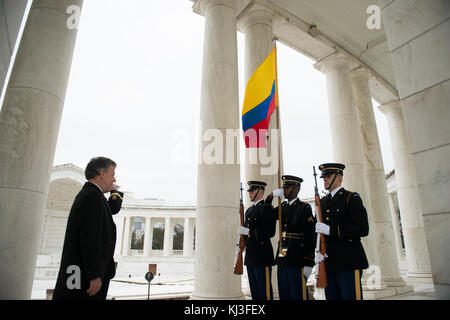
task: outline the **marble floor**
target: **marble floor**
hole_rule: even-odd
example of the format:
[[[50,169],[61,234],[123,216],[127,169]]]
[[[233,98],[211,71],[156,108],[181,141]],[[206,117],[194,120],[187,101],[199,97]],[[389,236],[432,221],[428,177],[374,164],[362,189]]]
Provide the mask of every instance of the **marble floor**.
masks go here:
[[[194,286],[193,265],[186,269],[181,267],[180,264],[173,266],[168,264],[161,267],[159,272],[152,281],[150,287],[150,299],[187,299],[192,293]],[[141,274],[135,272],[129,275],[125,272],[121,272],[111,281],[108,293],[108,299],[124,300],[136,300],[147,299],[149,291],[149,285]],[[404,295],[384,298],[381,300],[436,300],[434,289],[432,282],[418,283],[411,282],[405,275],[406,271],[402,269],[401,273],[407,283],[414,287],[414,291]],[[55,280],[34,280],[32,295],[31,299],[46,299],[46,290],[54,288]],[[243,276],[243,291],[249,299],[249,292],[248,283],[245,273]]]

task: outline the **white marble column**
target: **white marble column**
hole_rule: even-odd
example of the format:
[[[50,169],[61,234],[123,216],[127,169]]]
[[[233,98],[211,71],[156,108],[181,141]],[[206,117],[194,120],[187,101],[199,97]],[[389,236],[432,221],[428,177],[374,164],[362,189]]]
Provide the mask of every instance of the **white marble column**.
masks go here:
[[[379,265],[379,262],[376,250],[374,232],[371,211],[371,206],[365,172],[365,161],[359,124],[354,103],[350,73],[351,63],[351,59],[338,52],[314,64],[314,67],[322,72],[326,75],[330,122],[332,145],[334,159],[330,159],[329,162],[336,162],[345,164],[346,167],[344,171],[343,186],[348,190],[356,192],[360,194],[368,213],[369,225],[369,235],[362,239],[363,245],[370,265]]]
[[[267,57],[273,48],[274,44],[273,40],[274,36],[272,25],[273,14],[266,9],[258,5],[254,5],[250,10],[240,17],[238,24],[240,29],[245,33],[245,84],[255,71]],[[278,166],[283,167],[278,163],[283,161],[278,157],[278,139],[281,143],[281,137],[271,134],[271,130],[277,128],[277,114],[275,110],[271,118],[268,134],[269,136],[266,149],[256,148],[245,148],[245,183],[250,180],[255,180],[267,182],[267,191],[269,192],[278,187]],[[244,200],[246,208],[252,204],[246,195]],[[272,144],[277,153],[272,155]],[[270,164],[267,163],[270,158]],[[269,170],[272,165],[273,169]],[[263,154],[261,158],[261,151]]]
[[[233,264],[237,240],[238,214],[239,207],[240,167],[237,162],[230,164],[225,162],[225,153],[222,161],[210,163],[205,157],[199,158],[197,192],[197,217],[195,281],[192,299],[233,299],[242,298],[240,277],[233,274]],[[215,137],[223,142],[223,149],[215,151],[220,152],[231,149],[237,154],[240,138],[233,145],[225,138],[227,129],[239,130],[237,43],[236,17],[239,9],[240,1],[234,0],[210,0],[208,1],[196,1],[195,7],[204,13],[205,23],[202,79],[200,114],[202,126],[200,149],[200,155],[204,156],[210,141],[204,141],[204,136],[212,131],[221,133],[222,137]]]
[[[6,78],[9,68],[12,56],[14,52],[15,45],[19,37],[20,28],[26,12],[28,0],[13,0],[6,1],[2,0],[0,7],[0,84],[0,91],[1,93],[7,80]]]
[[[403,253],[403,249],[400,230],[399,226],[399,222],[397,210],[397,206],[396,206],[394,201],[395,194],[389,194],[389,199],[390,209],[393,227],[396,245],[397,252],[399,260],[403,260],[405,258]]]
[[[116,237],[116,244],[114,253],[114,257],[120,257],[122,254],[123,233],[124,228],[125,218],[122,214],[117,214],[113,216],[113,220],[116,225],[117,236]]]
[[[149,247],[150,255],[153,255],[153,249],[154,231],[155,225],[159,223],[158,222],[156,218],[152,218],[154,219],[151,219],[150,233],[149,242]]]
[[[187,216],[184,220],[184,228],[183,247],[183,255],[186,257],[192,256],[193,241],[192,234],[193,236],[191,219]]]
[[[172,220],[169,216],[165,218],[164,238],[163,256],[171,256],[173,253],[173,231]]]
[[[143,255],[148,257],[149,256],[151,255],[152,243],[152,238],[153,240],[152,234],[152,230],[151,221],[152,221],[151,217],[145,217],[145,225],[144,238],[144,242]]]
[[[435,290],[437,299],[450,299],[450,250],[445,250],[450,244],[450,202],[449,192],[450,188],[450,66],[449,54],[450,48],[448,38],[450,31],[450,4],[449,0],[417,1],[399,0],[385,1],[379,0],[383,24],[393,67],[404,119],[417,179],[423,219]]]
[[[245,82],[246,84],[254,72],[267,57],[273,48],[274,44],[273,19],[275,19],[273,13],[263,7],[255,4],[250,10],[241,16],[238,22],[239,27],[245,34]],[[245,174],[244,189],[247,190],[247,181],[254,180],[266,182],[267,184],[265,196],[273,190],[278,188],[278,167],[280,167],[280,177],[283,173],[283,160],[281,150],[281,127],[278,131],[279,137],[271,134],[271,130],[277,128],[277,112],[275,111],[271,118],[269,126],[267,145],[266,149],[252,148],[245,149]],[[274,296],[278,297],[277,272],[277,268],[273,268],[272,273],[272,283]],[[277,223],[276,234],[271,240],[275,255],[279,237],[278,221]],[[247,208],[252,205],[247,193],[244,191],[244,206]],[[270,166],[273,170],[268,170]],[[270,158],[270,164],[267,163]],[[273,204],[276,205],[276,199]],[[274,154],[272,150],[276,151]]]
[[[370,77],[369,72],[363,68],[359,67],[351,73],[354,102],[356,107],[356,113],[358,117],[364,155],[365,167],[365,178],[367,179],[368,193],[369,196],[367,200],[371,203],[371,213],[373,230],[375,235],[377,253],[382,279],[389,287],[406,286],[400,274],[395,243],[395,238],[392,226],[388,196],[383,162],[376,123],[368,81]]]
[[[405,243],[405,250],[408,263],[408,276],[414,278],[431,278],[431,269],[424,228],[420,198],[417,183],[416,174],[410,150],[408,138],[402,113],[400,101],[396,101],[380,106],[379,110],[383,112],[387,119],[395,170],[395,174],[397,186],[397,193],[402,223],[403,235]]]
[[[124,227],[123,232],[124,232],[122,240],[122,256],[129,256],[130,254],[130,250],[131,230],[131,223],[132,217],[128,216],[125,216],[124,219]]]
[[[1,205],[0,226],[0,289],[0,299],[30,299],[38,249],[40,228],[46,202],[51,169],[53,162],[61,116],[66,92],[77,31],[67,27],[68,16],[65,11],[69,5],[76,5],[81,8],[82,0],[35,0],[32,4],[10,77],[0,115],[0,201]]]
[[[45,254],[47,248],[46,248],[48,236],[48,229],[49,221],[49,217],[48,215],[44,215],[43,227],[41,228],[42,232],[41,233],[42,237],[41,250],[40,254]]]

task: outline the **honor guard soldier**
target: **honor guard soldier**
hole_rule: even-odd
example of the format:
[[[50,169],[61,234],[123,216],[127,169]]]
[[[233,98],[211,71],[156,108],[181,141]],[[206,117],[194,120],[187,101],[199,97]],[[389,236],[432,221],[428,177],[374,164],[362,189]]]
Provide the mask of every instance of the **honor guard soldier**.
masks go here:
[[[289,175],[282,176],[283,188],[275,190],[267,197],[265,205],[265,213],[271,216],[276,221],[279,217],[278,208],[272,208],[271,203],[274,196],[280,198],[284,195],[287,200],[281,204],[282,209],[280,222],[282,231],[281,240],[277,251],[275,263],[277,266],[277,275],[279,294],[280,300],[308,300],[308,294],[306,284],[308,278],[311,273],[314,262],[315,238],[314,228],[315,222],[310,205],[299,200],[298,195],[300,189],[300,185],[303,181],[301,178]]]
[[[123,200],[123,197],[124,193],[117,190],[120,187],[114,184],[113,187],[114,189],[110,191],[110,196],[108,199],[108,203],[111,210],[111,214],[114,215],[118,213],[120,211]]]
[[[271,282],[271,270],[274,263],[273,248],[270,240],[275,234],[275,226],[276,222],[269,216],[264,216],[264,201],[263,197],[266,183],[259,181],[248,181],[248,195],[253,204],[246,210],[244,220],[244,227],[239,227],[239,234],[245,234],[245,245],[246,251],[244,263],[246,265],[252,300],[273,300],[273,292]]]
[[[325,235],[326,251],[325,257],[317,252],[315,259],[318,264],[325,258],[325,264],[328,284],[325,290],[326,300],[362,300],[362,290],[361,283],[362,269],[368,268],[368,262],[360,238],[368,235],[369,229],[367,213],[359,194],[346,190],[341,186],[345,165],[338,163],[326,163],[318,166],[322,172],[321,176],[324,180],[324,188],[330,192],[320,200],[322,212],[323,223],[317,222],[315,231]]]

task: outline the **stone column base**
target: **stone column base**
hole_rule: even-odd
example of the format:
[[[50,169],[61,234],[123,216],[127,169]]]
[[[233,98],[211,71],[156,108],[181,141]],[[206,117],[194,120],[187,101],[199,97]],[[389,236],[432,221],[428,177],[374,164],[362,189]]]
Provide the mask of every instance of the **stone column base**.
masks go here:
[[[378,289],[367,289],[363,288],[363,299],[366,300],[375,300],[388,298],[406,294],[413,292],[414,290],[412,285],[402,285],[404,286],[394,287],[389,287],[382,289],[376,290]]]
[[[433,282],[432,272],[408,272],[406,276],[406,280],[408,283],[417,284],[425,284],[427,283],[432,284]]]

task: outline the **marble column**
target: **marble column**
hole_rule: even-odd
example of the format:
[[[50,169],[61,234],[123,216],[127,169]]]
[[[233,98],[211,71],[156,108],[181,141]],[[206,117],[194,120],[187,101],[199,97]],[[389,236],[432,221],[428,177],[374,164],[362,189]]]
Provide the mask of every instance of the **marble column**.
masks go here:
[[[397,86],[411,153],[415,169],[425,231],[436,295],[437,299],[450,299],[450,293],[450,250],[446,250],[450,243],[450,197],[448,196],[450,187],[450,129],[450,63],[449,59],[450,45],[448,38],[450,31],[450,4],[449,0],[417,1],[400,0],[386,1],[379,0],[384,29],[386,36]]]
[[[124,227],[125,218],[122,214],[118,215],[117,214],[113,216],[113,220],[116,225],[117,236],[116,239],[116,244],[114,252],[114,257],[120,257],[122,254],[123,233]]]
[[[375,236],[377,253],[381,274],[381,278],[389,287],[406,286],[400,274],[395,243],[395,237],[393,231],[383,162],[376,123],[368,81],[370,77],[369,72],[363,68],[359,67],[351,72],[351,76],[354,101],[356,108],[356,113],[358,117],[364,155],[365,167],[365,177],[367,180],[368,192],[371,210],[372,224]]]
[[[405,258],[403,253],[403,249],[400,230],[400,223],[399,223],[397,207],[395,204],[394,199],[395,195],[393,194],[389,194],[389,199],[390,209],[393,227],[395,239],[398,258],[402,260]]]
[[[379,110],[382,111],[387,118],[395,171],[395,175],[397,186],[397,193],[402,224],[403,235],[405,243],[405,250],[408,263],[408,276],[414,278],[431,278],[431,269],[426,241],[421,204],[414,165],[409,146],[408,138],[402,113],[400,101],[397,100],[388,104],[379,106]]]
[[[236,249],[239,205],[240,168],[237,158],[232,164],[220,160],[220,153],[224,157],[223,151],[230,149],[238,154],[240,137],[232,143],[225,138],[227,128],[235,131],[239,129],[238,74],[236,17],[239,9],[240,2],[235,0],[212,0],[208,1],[197,1],[196,5],[204,13],[205,23],[200,118],[202,125],[197,185],[197,213],[195,281],[192,299],[234,299],[243,298],[240,277],[233,274],[233,263]],[[218,161],[206,161],[209,142],[203,138],[211,132],[221,133],[215,138],[221,142],[222,150],[215,150]]]
[[[21,25],[26,12],[28,0],[22,0],[6,1],[2,0],[0,7],[0,91],[1,93],[7,80],[6,78],[16,43],[18,39]]]
[[[144,240],[143,255],[145,256],[149,256],[151,255],[152,243],[152,230],[151,221],[152,221],[151,217],[145,217],[145,223]]]
[[[172,219],[168,217],[165,218],[165,222],[164,235],[163,256],[171,256],[173,253],[173,232]]]
[[[267,57],[273,48],[274,44],[273,40],[274,36],[272,25],[273,14],[266,9],[258,5],[254,5],[250,10],[240,17],[238,24],[240,29],[245,33],[245,84],[255,71]],[[245,183],[250,180],[255,180],[267,182],[267,193],[278,187],[278,167],[281,167],[278,152],[279,151],[278,144],[281,139],[276,135],[271,135],[271,130],[277,128],[277,114],[275,111],[271,118],[268,134],[267,146],[265,149],[257,148],[245,148]],[[244,196],[245,208],[252,205],[247,196]],[[277,153],[272,155],[272,144],[275,152]],[[271,165],[273,170],[268,170]],[[270,164],[267,163],[270,158]],[[265,154],[261,156],[261,152]]]
[[[274,44],[274,34],[272,25],[274,17],[272,12],[259,5],[254,5],[250,10],[241,16],[238,22],[238,27],[245,33],[245,82],[246,84],[254,72],[267,57],[273,48]],[[266,149],[252,148],[245,149],[245,173],[244,190],[247,190],[246,182],[252,180],[263,181],[267,183],[265,196],[273,190],[278,188],[278,167],[280,167],[280,177],[283,173],[283,160],[281,150],[281,127],[278,131],[277,135],[272,135],[272,129],[277,129],[277,112],[274,112],[271,118],[269,126],[267,145]],[[273,268],[272,273],[272,283],[274,296],[278,297],[277,272],[277,268]],[[277,221],[276,234],[271,240],[275,255],[278,244],[279,234],[278,223]],[[252,204],[246,192],[244,192],[244,205],[246,209]],[[276,205],[276,199],[272,204]]]
[[[191,220],[193,220],[188,217],[187,216],[184,220],[184,227],[183,248],[183,255],[186,257],[192,256],[193,240],[192,235],[193,237],[193,232]]]
[[[49,221],[50,217],[48,215],[44,215],[43,228],[41,228],[42,232],[41,231],[42,239],[41,248],[41,252],[39,252],[37,253],[45,254],[47,248],[46,248],[48,236],[48,231]]]
[[[129,216],[125,216],[124,219],[125,219],[124,224],[124,232],[122,240],[122,256],[129,256],[130,254],[130,250],[131,230],[131,219],[133,219]]]
[[[68,17],[66,10],[68,6],[75,5],[81,8],[82,0],[35,0],[32,4],[10,77],[0,115],[0,201],[1,205],[0,226],[0,288],[9,288],[0,290],[0,299],[30,299],[38,249],[40,228],[46,202],[49,182],[70,70],[77,30],[67,26]]]
[[[370,230],[368,236],[362,239],[363,245],[370,265],[379,265],[379,262],[375,246],[375,241],[371,206],[368,189],[367,182],[365,178],[365,165],[362,141],[356,110],[354,103],[350,73],[351,65],[351,59],[339,53],[336,53],[316,63],[314,67],[325,74],[327,83],[327,87],[329,111],[332,145],[334,159],[330,159],[329,162],[338,162],[347,165],[344,171],[343,186],[348,190],[359,193],[368,212],[369,226]]]

